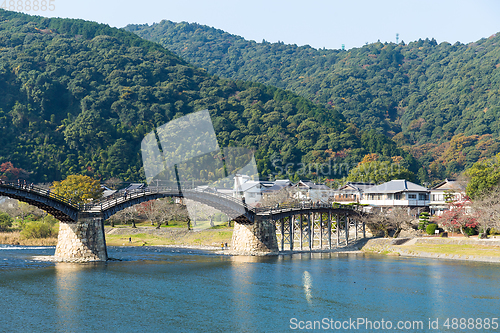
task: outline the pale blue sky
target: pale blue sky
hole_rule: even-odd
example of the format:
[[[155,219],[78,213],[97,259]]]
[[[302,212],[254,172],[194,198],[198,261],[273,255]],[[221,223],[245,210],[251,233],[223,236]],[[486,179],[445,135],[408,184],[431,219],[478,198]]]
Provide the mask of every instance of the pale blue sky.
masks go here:
[[[333,0],[258,0],[248,1],[226,0],[139,0],[51,0],[56,9],[51,12],[31,11],[27,13],[49,16],[78,18],[105,23],[115,27],[122,27],[130,23],[153,23],[165,19],[177,22],[184,21],[209,25],[259,42],[263,39],[272,42],[280,40],[286,43],[302,45],[307,44],[317,48],[340,48],[343,43],[346,48],[362,46],[367,42],[386,41],[395,41],[398,32],[401,40],[406,42],[433,37],[439,42],[446,41],[452,43],[458,41],[466,43],[486,37],[500,31],[500,0],[476,0],[472,1],[458,0]]]

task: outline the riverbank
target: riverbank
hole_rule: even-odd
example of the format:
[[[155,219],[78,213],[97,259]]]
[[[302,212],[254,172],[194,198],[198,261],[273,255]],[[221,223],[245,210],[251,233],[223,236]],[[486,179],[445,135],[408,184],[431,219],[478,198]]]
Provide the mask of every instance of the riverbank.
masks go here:
[[[127,227],[105,227],[105,235],[107,246],[172,246],[183,247],[220,249],[222,244],[231,244],[233,228],[221,227],[212,229],[196,230],[187,230],[187,228],[163,228],[157,229],[153,227],[139,227],[135,228]]]
[[[402,256],[475,261],[500,263],[500,237],[483,240],[473,237],[469,238],[461,237],[446,238],[434,237],[418,237],[416,238],[373,238],[360,241],[347,247],[324,250],[316,249],[311,252],[373,253],[394,256]],[[140,226],[136,228],[126,227],[105,227],[107,246],[162,246],[213,251],[219,254],[232,255],[249,255],[235,252],[230,250],[233,228],[222,227],[198,231],[172,227],[157,229],[153,227]],[[0,233],[0,244],[31,246],[55,246],[58,238],[23,239],[18,231]],[[310,252],[304,248],[304,251],[290,251],[280,252],[281,255]],[[255,255],[275,255],[279,253],[263,253]],[[221,244],[226,244],[230,247],[221,250]]]
[[[459,237],[455,238],[420,237],[418,238],[403,238],[399,239],[381,238],[376,238],[368,240],[366,244],[362,247],[361,251],[365,253],[374,253],[395,256],[419,257],[441,259],[463,260],[500,263],[500,238],[483,239]]]
[[[44,238],[30,239],[26,239],[22,237],[19,231],[11,231],[9,232],[0,232],[0,244],[9,245],[35,246],[56,246],[57,242],[57,237]]]

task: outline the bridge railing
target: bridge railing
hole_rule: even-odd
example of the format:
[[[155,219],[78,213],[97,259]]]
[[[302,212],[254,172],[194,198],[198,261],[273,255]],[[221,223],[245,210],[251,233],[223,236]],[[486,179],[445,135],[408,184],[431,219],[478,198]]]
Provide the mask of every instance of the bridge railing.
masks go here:
[[[0,186],[14,189],[18,189],[22,190],[26,192],[31,192],[36,193],[42,196],[47,197],[65,204],[71,206],[76,209],[79,209],[79,204],[74,202],[70,199],[59,195],[53,192],[50,188],[48,189],[36,186],[34,184],[7,182],[1,181]]]
[[[7,182],[2,181],[0,185],[4,187],[23,190],[27,192],[33,192],[60,202],[70,206],[80,211],[105,210],[118,204],[123,202],[147,195],[158,193],[174,196],[182,196],[176,187],[146,187],[133,190],[119,191],[110,196],[84,204],[72,202],[72,200],[57,194],[49,189],[43,188],[30,184]],[[183,186],[183,191],[201,193],[219,197],[242,206],[247,210],[255,213],[276,212],[295,210],[315,209],[324,208],[334,208],[357,211],[363,209],[355,205],[345,205],[338,203],[316,203],[308,202],[279,204],[275,206],[261,206],[253,207],[243,202],[242,199],[225,194],[211,188],[201,188],[192,186]]]
[[[183,197],[184,195],[179,192],[177,188],[169,187],[160,187],[156,186],[154,187],[146,187],[139,189],[129,190],[125,191],[121,190],[111,195],[96,201],[89,203],[79,205],[80,209],[84,211],[89,211],[97,209],[101,210],[105,210],[118,204],[136,198],[157,193]],[[242,200],[226,194],[222,193],[210,188],[204,189],[197,187],[184,186],[182,190],[184,192],[192,192],[214,196],[222,198],[226,200],[231,201],[242,206],[248,210],[252,210],[253,208],[242,202]]]
[[[337,203],[325,203],[301,202],[299,203],[288,203],[278,204],[274,206],[259,206],[254,209],[255,213],[259,214],[257,213],[271,212],[269,213],[278,212],[296,210],[319,209],[324,208],[332,209],[330,208],[337,209],[358,211],[359,207],[356,205],[345,205]]]

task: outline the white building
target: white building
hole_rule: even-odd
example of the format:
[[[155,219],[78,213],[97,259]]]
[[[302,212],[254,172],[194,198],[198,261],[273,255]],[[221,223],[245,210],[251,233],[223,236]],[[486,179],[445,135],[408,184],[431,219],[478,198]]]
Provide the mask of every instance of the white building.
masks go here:
[[[391,180],[391,181],[375,186],[369,188],[364,191],[363,199],[359,201],[362,204],[367,204],[374,207],[380,207],[381,209],[393,207],[408,207],[408,209],[417,209],[418,212],[426,210],[429,205],[429,190],[426,188],[408,181],[406,180]]]
[[[323,184],[316,184],[312,182],[308,181],[300,181],[293,186],[297,187],[298,191],[297,195],[300,200],[304,201],[308,201],[315,202],[319,201],[323,203],[328,203],[329,199],[333,194],[332,189],[327,186]]]
[[[430,189],[430,204],[429,204],[431,215],[441,215],[445,211],[449,209],[448,202],[452,201],[459,202],[465,201],[466,197],[465,188],[465,184],[452,179],[446,179],[445,181],[438,184]]]
[[[264,186],[261,181],[252,180],[250,176],[237,174],[234,178],[233,196],[237,198],[244,198],[245,203],[249,205],[253,205],[257,203],[261,200],[262,196],[262,190]],[[272,183],[269,185],[272,186]]]

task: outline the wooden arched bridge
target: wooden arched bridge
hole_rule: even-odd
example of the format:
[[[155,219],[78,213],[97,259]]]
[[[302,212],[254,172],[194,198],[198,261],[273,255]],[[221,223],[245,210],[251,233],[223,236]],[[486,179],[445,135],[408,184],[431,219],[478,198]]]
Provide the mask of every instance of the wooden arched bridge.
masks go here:
[[[0,187],[0,196],[10,197],[37,207],[52,215],[61,222],[56,257],[71,261],[99,261],[108,260],[104,236],[104,220],[126,208],[155,199],[168,197],[187,198],[210,206],[228,215],[235,222],[232,249],[243,253],[254,252],[275,252],[289,250],[303,249],[306,244],[311,251],[315,248],[330,248],[334,246],[347,245],[349,241],[349,233],[354,227],[354,238],[358,239],[358,231],[362,232],[364,238],[364,224],[359,222],[362,212],[355,206],[332,204],[315,204],[307,203],[269,207],[252,207],[235,198],[210,189],[191,188],[180,190],[164,187],[152,187],[119,193],[102,199],[85,204],[76,203],[47,189],[36,186],[1,182]]]

